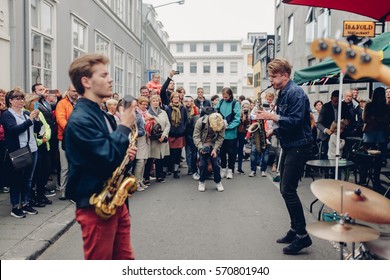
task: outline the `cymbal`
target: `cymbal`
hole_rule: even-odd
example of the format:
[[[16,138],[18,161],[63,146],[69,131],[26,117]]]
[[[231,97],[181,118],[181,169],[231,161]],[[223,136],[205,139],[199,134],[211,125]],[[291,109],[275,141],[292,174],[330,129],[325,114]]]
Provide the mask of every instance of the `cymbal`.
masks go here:
[[[359,225],[346,224],[342,224],[338,222],[318,222],[311,224],[307,225],[306,230],[311,234],[322,239],[339,242],[363,242],[378,239],[379,235],[379,232],[372,228],[367,226]]]
[[[352,218],[374,223],[383,224],[390,224],[390,200],[376,192],[370,189],[349,182],[330,179],[320,179],[311,183],[311,190],[316,197],[325,204],[335,210],[341,213],[347,213]],[[341,186],[343,186],[343,195],[341,195]],[[341,197],[343,197],[343,203],[341,203]]]

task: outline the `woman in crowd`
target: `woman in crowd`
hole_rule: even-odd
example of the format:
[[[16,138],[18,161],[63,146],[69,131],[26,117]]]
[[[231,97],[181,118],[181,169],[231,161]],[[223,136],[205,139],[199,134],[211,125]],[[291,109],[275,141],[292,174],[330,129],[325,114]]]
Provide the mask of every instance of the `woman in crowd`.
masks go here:
[[[211,98],[211,106],[214,107],[215,107],[218,102],[219,102],[220,98],[218,95],[213,95]]]
[[[247,131],[247,129],[250,123],[250,102],[244,99],[241,103],[241,114],[240,123],[237,130],[238,148],[238,173],[242,174],[246,174],[245,173],[242,169],[242,165],[244,154],[243,149],[246,142],[245,138]]]
[[[50,126],[46,121],[42,112],[39,112],[39,118],[43,124],[39,132],[34,134],[38,147],[38,157],[36,166],[33,178],[32,190],[31,195],[30,206],[35,207],[43,207],[47,204],[49,205],[53,203],[45,195],[45,187],[48,181],[50,174],[51,167],[50,164],[50,141],[52,134]],[[25,109],[30,112],[34,111],[35,102],[38,102],[39,96],[34,94],[27,94],[25,101]],[[33,187],[35,182],[36,189]]]
[[[26,214],[36,214],[39,212],[30,206],[32,180],[38,155],[37,151],[38,149],[36,141],[34,137],[34,132],[38,133],[41,129],[42,123],[39,119],[39,110],[35,109],[31,113],[23,110],[25,93],[20,88],[16,88],[7,93],[5,101],[8,108],[9,109],[2,114],[2,122],[4,129],[7,152],[13,152],[21,148],[28,146],[30,149],[32,156],[32,164],[18,170],[14,169],[9,158],[7,160],[10,167],[10,182],[12,182],[10,193],[11,203],[12,205],[11,216],[18,218],[24,218]]]
[[[146,122],[153,118],[150,115],[147,111],[147,108],[149,103],[147,98],[143,96],[138,97],[137,117],[138,138],[137,141],[137,153],[135,161],[134,171],[134,175],[137,179],[138,183],[137,190],[142,191],[149,186],[143,183],[143,177],[145,166],[146,160],[149,158],[150,140],[145,130],[145,126]],[[142,121],[138,121],[141,118]]]
[[[372,97],[372,101],[367,103],[363,112],[363,120],[364,124],[363,129],[363,146],[367,149],[379,149],[384,158],[386,146],[387,141],[386,136],[386,131],[390,121],[390,116],[389,105],[386,104],[385,90],[383,87],[379,87],[374,90]],[[383,191],[379,180],[382,161],[383,160],[379,157],[375,160],[373,168],[374,172],[373,177],[373,186],[375,191]],[[368,165],[363,165],[360,172],[361,177],[360,180],[360,184],[366,184]]]
[[[161,125],[162,133],[159,139],[155,140],[151,140],[150,145],[150,154],[145,167],[144,176],[146,185],[150,184],[150,172],[153,161],[155,159],[156,182],[165,182],[163,174],[163,158],[170,154],[168,142],[168,136],[171,126],[166,112],[160,108],[160,104],[161,100],[158,95],[152,95],[150,98],[150,106],[148,110],[148,113],[155,118],[156,122]]]
[[[116,99],[109,99],[106,101],[107,113],[107,114],[112,116],[114,119],[117,125],[121,124],[120,123],[120,120],[119,115],[117,110],[118,102]]]
[[[178,92],[173,92],[170,97],[171,102],[168,106],[166,111],[171,125],[169,133],[169,138],[170,156],[170,160],[171,168],[173,166],[174,175],[172,176],[176,179],[180,179],[179,172],[179,168],[181,157],[182,148],[185,146],[185,136],[186,126],[188,121],[187,112],[186,108],[181,104],[179,94]]]

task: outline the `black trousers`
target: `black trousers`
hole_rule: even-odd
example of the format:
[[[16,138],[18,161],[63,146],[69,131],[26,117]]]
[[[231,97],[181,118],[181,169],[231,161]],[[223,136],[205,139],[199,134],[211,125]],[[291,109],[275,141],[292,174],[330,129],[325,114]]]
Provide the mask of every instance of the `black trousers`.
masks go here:
[[[306,223],[301,202],[297,192],[298,183],[302,175],[306,161],[310,159],[311,155],[311,145],[304,146],[282,151],[282,156],[280,166],[280,175],[281,179],[280,186],[280,190],[289,214],[291,223],[291,228],[295,230],[297,234],[303,235],[306,234]]]
[[[232,169],[234,172],[234,167],[236,159],[237,153],[237,138],[235,139],[226,139],[224,140],[220,150],[221,164],[221,168],[226,168],[227,164],[228,165],[228,169]]]

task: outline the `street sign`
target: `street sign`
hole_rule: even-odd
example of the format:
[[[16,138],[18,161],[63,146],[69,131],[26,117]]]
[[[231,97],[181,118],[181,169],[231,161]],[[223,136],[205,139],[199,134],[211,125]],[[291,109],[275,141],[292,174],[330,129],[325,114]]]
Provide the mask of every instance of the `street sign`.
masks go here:
[[[353,35],[355,35],[359,37],[375,37],[375,22],[371,21],[344,21],[343,24],[343,37],[347,37]]]

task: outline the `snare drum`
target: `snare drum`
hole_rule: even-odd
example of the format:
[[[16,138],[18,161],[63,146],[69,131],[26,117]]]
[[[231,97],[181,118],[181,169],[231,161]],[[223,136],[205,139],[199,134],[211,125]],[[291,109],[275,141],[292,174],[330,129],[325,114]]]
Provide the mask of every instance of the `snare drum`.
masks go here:
[[[367,242],[364,242],[362,245],[363,254],[362,255],[368,257],[363,259],[380,260],[390,260],[390,233],[381,233],[379,239]]]

